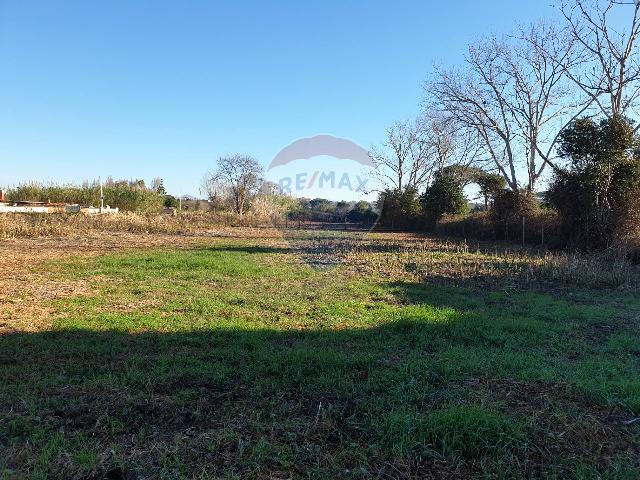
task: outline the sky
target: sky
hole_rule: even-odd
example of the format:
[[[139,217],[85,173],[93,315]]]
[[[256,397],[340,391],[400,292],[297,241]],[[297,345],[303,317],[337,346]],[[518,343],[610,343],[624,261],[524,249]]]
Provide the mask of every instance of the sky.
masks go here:
[[[392,122],[417,115],[422,95],[422,85],[434,63],[459,64],[469,42],[491,33],[508,33],[518,25],[556,15],[548,0],[441,1],[266,1],[130,1],[60,1],[0,0],[0,187],[33,180],[60,183],[106,178],[142,179],[163,178],[166,189],[173,195],[197,195],[203,174],[214,167],[218,156],[236,153],[252,155],[266,166],[283,147],[300,138],[324,133],[348,139],[367,148],[383,140],[385,130]]]

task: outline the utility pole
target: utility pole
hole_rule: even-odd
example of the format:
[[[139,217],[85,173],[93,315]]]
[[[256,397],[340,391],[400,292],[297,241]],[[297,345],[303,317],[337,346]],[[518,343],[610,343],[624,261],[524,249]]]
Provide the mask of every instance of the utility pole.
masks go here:
[[[104,206],[104,202],[103,187],[100,177],[99,176],[100,192],[100,213],[103,213]]]

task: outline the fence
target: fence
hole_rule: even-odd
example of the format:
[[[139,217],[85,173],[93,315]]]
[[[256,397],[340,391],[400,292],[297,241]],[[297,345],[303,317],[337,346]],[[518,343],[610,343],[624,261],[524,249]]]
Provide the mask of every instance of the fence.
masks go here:
[[[559,217],[554,213],[543,211],[532,215],[516,216],[504,219],[496,219],[486,212],[471,215],[464,217],[446,216],[435,226],[435,232],[441,235],[483,240],[517,242],[522,244],[537,245],[555,248],[563,246],[563,240],[560,231]]]

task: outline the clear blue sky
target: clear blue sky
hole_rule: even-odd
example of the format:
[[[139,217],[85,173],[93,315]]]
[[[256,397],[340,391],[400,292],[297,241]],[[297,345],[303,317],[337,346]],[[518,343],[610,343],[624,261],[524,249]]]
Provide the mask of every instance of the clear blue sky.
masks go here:
[[[517,1],[288,1],[61,1],[0,0],[0,187],[30,180],[73,182],[111,175],[115,178],[163,178],[170,194],[196,194],[203,172],[211,168],[219,155],[236,152],[252,154],[266,165],[281,148],[297,138],[323,133],[350,138],[367,148],[382,139],[385,128],[394,121],[417,114],[422,83],[434,62],[459,63],[468,42],[490,32],[508,32],[517,24],[554,16],[549,0]]]

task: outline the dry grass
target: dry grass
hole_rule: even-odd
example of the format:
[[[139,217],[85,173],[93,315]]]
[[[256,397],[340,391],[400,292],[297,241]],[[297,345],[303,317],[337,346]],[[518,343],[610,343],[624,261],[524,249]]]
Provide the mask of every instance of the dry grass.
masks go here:
[[[2,273],[2,288],[0,292],[0,333],[7,333],[13,331],[38,331],[50,327],[51,315],[50,301],[67,297],[80,296],[90,293],[86,280],[70,280],[59,277],[54,267],[42,268],[43,264],[54,260],[72,257],[84,257],[137,248],[158,247],[165,245],[179,246],[193,242],[193,239],[170,236],[123,234],[106,236],[91,235],[83,237],[35,239],[17,239],[0,242],[0,269]]]
[[[271,226],[271,220],[267,217],[249,214],[241,216],[229,213],[189,212],[184,212],[174,216],[168,215],[144,215],[127,212],[115,215],[102,215],[88,216],[76,214],[0,214],[0,239],[17,238],[77,236],[101,232],[121,232],[147,234],[191,234],[205,232],[222,227],[250,227]]]
[[[639,478],[637,425],[624,423],[638,417],[637,344],[638,296],[617,292],[561,298],[554,295],[484,288],[483,282],[514,284],[547,259],[548,269],[580,273],[573,264],[585,265],[584,260],[493,245],[471,245],[407,234],[289,231],[284,235],[273,229],[221,228],[199,235],[123,233],[0,241],[0,267],[5,272],[0,307],[11,314],[0,333],[1,404],[8,406],[0,414],[0,476],[27,478],[196,478],[203,471],[220,478],[296,478]],[[345,262],[330,271],[313,270],[300,262],[301,258],[314,263],[337,258]],[[458,282],[482,287],[455,289],[426,283],[434,281]]]
[[[394,278],[407,278],[433,282],[443,281],[457,285],[465,284],[531,288],[535,287],[556,288],[563,287],[636,289],[640,284],[640,269],[624,256],[608,252],[603,254],[593,255],[512,247],[485,242],[471,245],[464,241],[444,240],[407,234],[393,236],[378,234],[371,234],[360,241],[350,244],[346,242],[340,246],[350,264],[360,270],[374,272]]]
[[[640,273],[624,253],[608,252],[592,255],[511,246],[490,241],[469,243],[461,240],[444,240],[415,234],[311,231],[290,230],[284,234],[293,250],[299,250],[310,263],[325,266],[345,262],[355,267],[357,271],[377,272],[390,277],[452,282],[458,284],[473,282],[488,283],[492,285],[570,287],[635,289],[640,283]],[[180,236],[191,235],[253,237],[256,231],[271,237],[280,233],[272,227],[272,219],[264,216],[203,212],[185,212],[178,215],[142,215],[131,213],[97,216],[71,215],[12,214],[0,215],[0,239],[18,239],[57,237],[77,238],[90,237],[104,233],[133,235],[136,244],[158,235]]]

